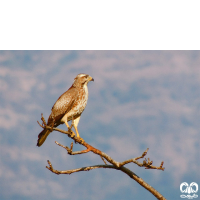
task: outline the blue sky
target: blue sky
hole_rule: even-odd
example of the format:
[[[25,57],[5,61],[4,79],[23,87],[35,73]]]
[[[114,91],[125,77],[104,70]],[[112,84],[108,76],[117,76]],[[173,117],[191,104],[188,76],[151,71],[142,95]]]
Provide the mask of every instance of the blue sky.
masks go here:
[[[69,156],[66,151],[55,144],[55,140],[65,145],[70,145],[71,141],[68,137],[56,132],[51,133],[42,147],[36,147],[37,135],[41,130],[36,121],[40,119],[40,114],[43,113],[46,119],[50,113],[51,108],[59,96],[70,87],[75,76],[79,73],[86,73],[92,76],[96,81],[89,83],[89,97],[88,104],[82,116],[78,127],[80,134],[87,142],[108,154],[116,160],[121,161],[141,155],[146,148],[150,147],[147,157],[154,161],[154,165],[160,165],[160,161],[164,161],[165,171],[147,170],[138,167],[133,164],[126,165],[133,171],[160,192],[168,199],[177,199],[181,196],[179,187],[182,182],[196,182],[200,184],[199,164],[200,118],[200,51],[195,51],[0,51],[0,134],[0,198],[12,200],[17,199],[123,199],[156,199],[152,195],[123,173],[113,170],[101,169],[69,175],[55,175],[46,169],[47,160],[51,161],[54,167],[59,170],[66,170],[91,165],[102,164],[102,160],[97,156],[90,153],[85,155]],[[79,146],[75,145],[75,150],[81,150]],[[60,127],[66,129],[65,125]]]

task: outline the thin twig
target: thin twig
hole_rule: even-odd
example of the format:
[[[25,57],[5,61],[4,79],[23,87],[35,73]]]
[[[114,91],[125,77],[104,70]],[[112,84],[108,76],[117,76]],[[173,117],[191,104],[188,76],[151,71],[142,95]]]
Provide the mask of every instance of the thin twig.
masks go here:
[[[100,155],[101,158],[106,165],[107,165],[107,164],[103,157]]]
[[[73,152],[72,150],[73,144],[72,142],[71,147],[71,148],[68,147],[61,144],[56,141],[55,142],[56,144],[62,147],[67,150],[68,154],[70,155],[74,155],[87,153],[90,151],[88,149],[80,151]]]

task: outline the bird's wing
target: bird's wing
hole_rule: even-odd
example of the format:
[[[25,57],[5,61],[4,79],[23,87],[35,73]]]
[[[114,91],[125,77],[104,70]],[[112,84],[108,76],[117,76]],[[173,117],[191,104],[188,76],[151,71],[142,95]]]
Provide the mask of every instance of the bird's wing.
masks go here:
[[[55,103],[52,108],[52,111],[49,117],[48,121],[48,125],[52,124],[54,122],[55,126],[57,124],[60,124],[60,121],[64,115],[70,111],[73,106],[75,101],[77,98],[78,94],[78,90],[76,88],[72,87],[70,87],[66,92],[61,95]]]

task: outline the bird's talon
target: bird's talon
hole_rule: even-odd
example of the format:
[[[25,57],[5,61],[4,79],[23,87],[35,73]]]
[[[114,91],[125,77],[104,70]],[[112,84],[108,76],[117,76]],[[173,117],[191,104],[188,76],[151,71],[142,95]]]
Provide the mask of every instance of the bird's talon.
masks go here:
[[[75,134],[72,130],[71,132],[71,137],[74,138],[75,136]]]
[[[71,133],[72,132],[71,127],[68,127],[68,132]]]
[[[85,142],[83,138],[79,138],[82,144],[83,143]]]

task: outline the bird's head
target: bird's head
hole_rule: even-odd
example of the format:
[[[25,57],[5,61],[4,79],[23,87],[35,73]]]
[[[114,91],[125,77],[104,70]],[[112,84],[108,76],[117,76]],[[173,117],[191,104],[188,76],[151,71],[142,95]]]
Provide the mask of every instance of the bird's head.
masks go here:
[[[73,85],[77,87],[77,86],[80,87],[88,84],[88,82],[93,81],[95,80],[90,76],[86,74],[80,73],[82,74],[79,74],[75,77]]]

